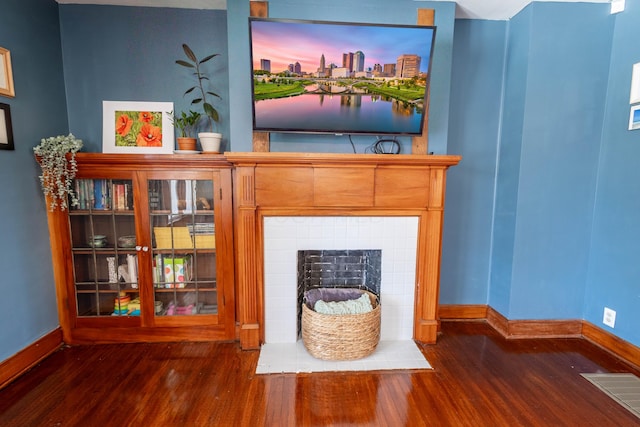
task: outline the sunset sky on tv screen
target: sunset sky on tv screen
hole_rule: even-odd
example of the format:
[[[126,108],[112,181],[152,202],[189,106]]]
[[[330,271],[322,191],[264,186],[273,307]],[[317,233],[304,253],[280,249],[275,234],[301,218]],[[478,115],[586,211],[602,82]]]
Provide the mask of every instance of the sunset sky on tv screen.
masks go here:
[[[297,62],[301,64],[303,73],[315,73],[320,63],[320,56],[324,55],[327,66],[332,63],[342,67],[342,53],[361,51],[365,58],[365,69],[372,69],[375,64],[395,64],[399,55],[406,54],[416,54],[422,57],[420,72],[428,72],[431,43],[433,28],[384,26],[302,22],[252,21],[251,26],[253,69],[259,70],[261,58],[271,60],[271,72],[276,73],[287,70],[288,65]]]

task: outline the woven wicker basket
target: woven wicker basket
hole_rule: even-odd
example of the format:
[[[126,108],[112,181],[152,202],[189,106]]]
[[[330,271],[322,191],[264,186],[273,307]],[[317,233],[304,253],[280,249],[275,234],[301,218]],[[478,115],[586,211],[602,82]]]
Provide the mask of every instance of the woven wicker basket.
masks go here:
[[[375,295],[367,291],[362,291],[369,295],[373,308],[371,312],[359,314],[337,315],[317,313],[308,307],[306,303],[302,304],[301,328],[303,342],[307,350],[313,357],[324,360],[352,360],[366,357],[374,351],[378,344],[380,336],[380,306]]]

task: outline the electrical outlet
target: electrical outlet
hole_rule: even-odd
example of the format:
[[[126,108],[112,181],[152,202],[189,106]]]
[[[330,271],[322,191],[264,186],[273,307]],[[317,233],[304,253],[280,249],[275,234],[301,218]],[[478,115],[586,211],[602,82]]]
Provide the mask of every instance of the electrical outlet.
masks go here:
[[[614,328],[615,327],[616,311],[611,309],[605,306],[604,311],[603,320],[603,324],[612,328]]]

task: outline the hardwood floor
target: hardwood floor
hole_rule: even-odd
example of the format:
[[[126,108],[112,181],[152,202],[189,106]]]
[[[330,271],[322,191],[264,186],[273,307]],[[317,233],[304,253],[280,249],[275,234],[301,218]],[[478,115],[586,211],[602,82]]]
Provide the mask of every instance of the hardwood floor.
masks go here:
[[[444,322],[436,345],[424,346],[423,351],[434,368],[430,371],[385,371],[373,373],[346,373],[254,375],[259,352],[240,350],[238,343],[162,343],[105,345],[65,347],[0,391],[0,426],[382,426],[640,426],[640,420],[579,376],[585,372],[639,372],[586,341],[579,339],[504,340],[484,322]]]

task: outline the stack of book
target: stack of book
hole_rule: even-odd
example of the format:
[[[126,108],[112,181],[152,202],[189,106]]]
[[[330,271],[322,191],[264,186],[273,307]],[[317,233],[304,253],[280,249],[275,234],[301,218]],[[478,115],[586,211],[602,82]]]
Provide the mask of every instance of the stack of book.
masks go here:
[[[187,225],[189,232],[194,243],[194,248],[215,248],[215,227],[214,223],[196,223]]]

